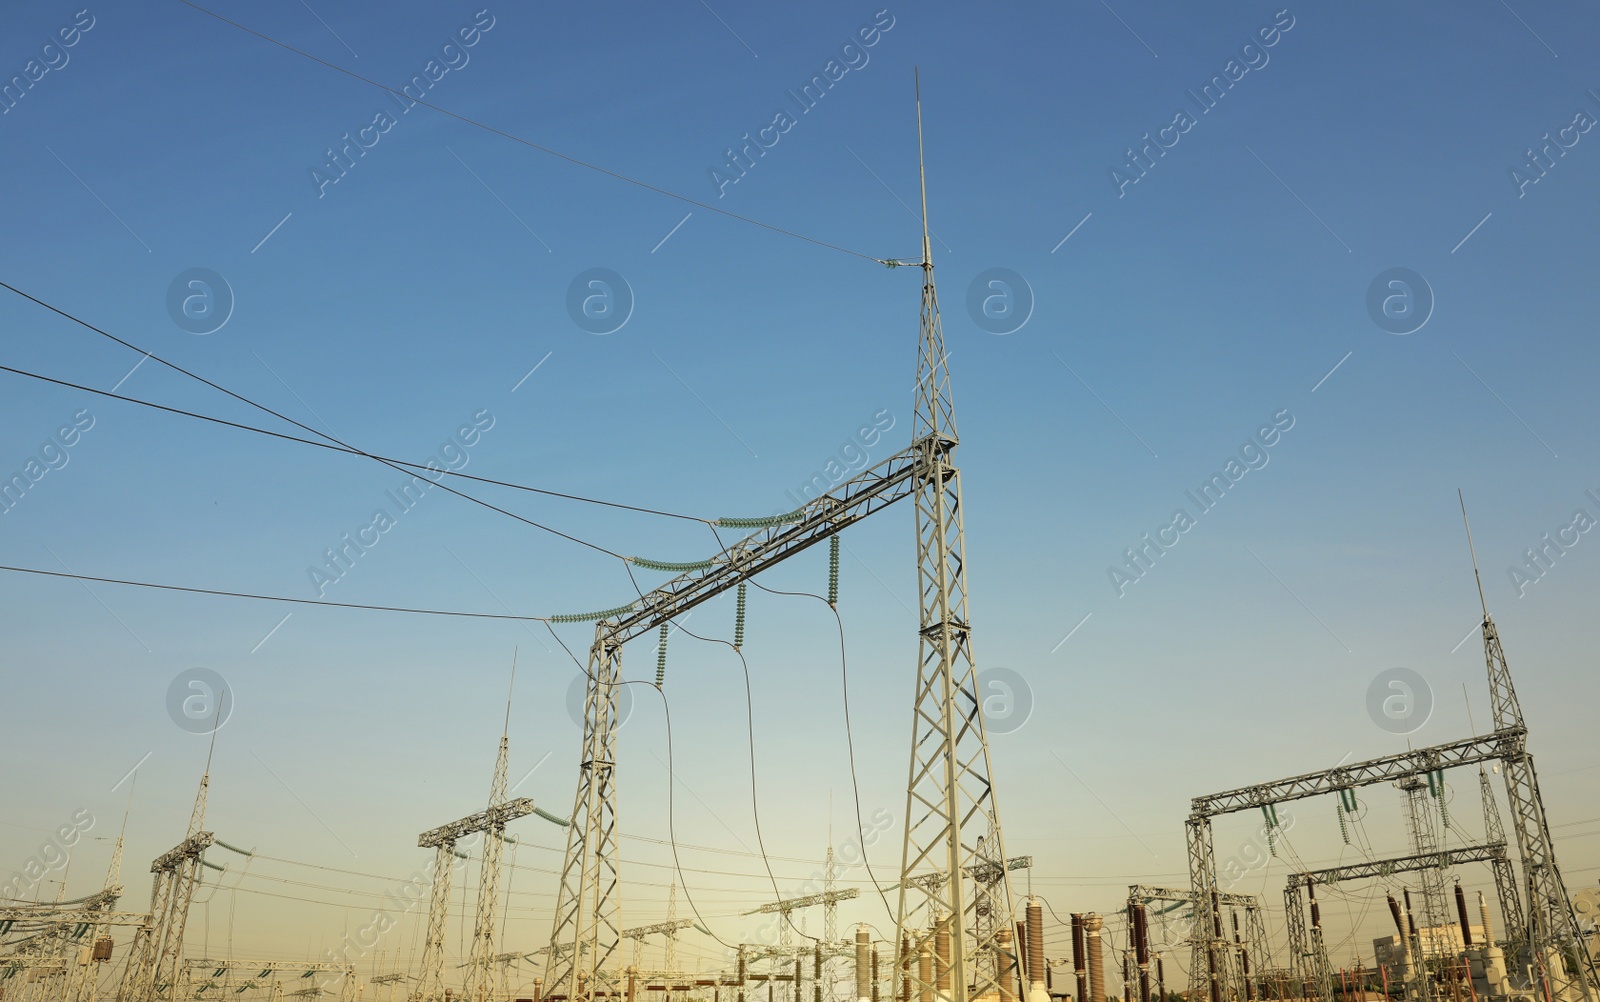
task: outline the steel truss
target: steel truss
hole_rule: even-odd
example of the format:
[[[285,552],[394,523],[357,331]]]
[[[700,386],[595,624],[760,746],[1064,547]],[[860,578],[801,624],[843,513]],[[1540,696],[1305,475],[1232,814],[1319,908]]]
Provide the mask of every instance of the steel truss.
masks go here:
[[[1232,950],[1223,967],[1236,975],[1234,990],[1240,999],[1254,999],[1258,994],[1253,981],[1272,966],[1261,900],[1255,895],[1220,892],[1214,894],[1215,908],[1203,907],[1192,891],[1136,884],[1129,886],[1128,901],[1130,905],[1145,904],[1155,901],[1188,904],[1192,908],[1189,917],[1191,928],[1210,917],[1214,929],[1219,927],[1222,907],[1233,909],[1242,908],[1246,914],[1243,935],[1238,931],[1236,911],[1234,915],[1235,933]]]
[[[1454,865],[1481,862],[1489,864],[1495,870],[1497,883],[1509,877],[1511,865],[1502,839],[1448,850],[1419,853],[1289,874],[1285,891],[1285,908],[1291,968],[1297,978],[1317,986],[1319,998],[1332,999],[1331,966],[1318,922],[1308,931],[1305,921],[1305,902],[1301,895],[1302,888],[1313,893],[1316,885],[1333,886],[1345,881],[1388,877],[1396,873],[1437,871]]]
[[[904,498],[915,497],[920,616],[919,655],[896,942],[940,953],[938,972],[925,977],[902,962],[894,965],[901,978],[953,1002],[995,991],[994,964],[982,961],[995,952],[997,921],[978,934],[979,916],[1012,914],[1008,879],[985,884],[971,876],[987,857],[1004,860],[966,610],[965,557],[953,403],[932,267],[924,185],[923,276],[913,445],[718,553],[707,565],[685,573],[625,606],[598,617],[589,657],[583,746],[567,850],[560,880],[546,971],[546,998],[579,1002],[617,994],[623,980],[615,962],[621,936],[615,776],[618,685],[623,645]],[[981,856],[976,842],[986,833],[992,840]]]

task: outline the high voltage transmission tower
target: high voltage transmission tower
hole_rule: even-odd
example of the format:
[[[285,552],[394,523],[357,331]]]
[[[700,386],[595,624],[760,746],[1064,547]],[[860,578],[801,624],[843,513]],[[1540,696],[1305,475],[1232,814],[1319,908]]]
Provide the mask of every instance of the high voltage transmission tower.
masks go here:
[[[521,797],[515,810],[508,803],[508,736],[511,699],[508,691],[505,721],[498,749],[483,833],[483,848],[476,922],[468,962],[466,995],[470,1002],[485,1002],[493,992],[496,918],[501,865],[506,823],[532,812],[532,801]],[[512,682],[514,687],[515,666],[513,663]]]
[[[1437,852],[1441,843],[1435,808],[1429,799],[1438,798],[1442,809],[1445,792],[1442,772],[1426,777],[1408,776],[1398,784],[1407,797],[1407,819],[1414,855],[1423,856]],[[1445,885],[1447,861],[1422,867],[1418,871],[1421,888],[1423,927],[1434,931],[1423,944],[1423,954],[1417,958],[1420,964],[1447,951],[1446,943],[1438,938],[1437,930],[1447,924],[1448,916]]]
[[[1210,824],[1218,816],[1326,794],[1342,795],[1376,783],[1397,782],[1411,788],[1414,819],[1431,821],[1431,812],[1416,791],[1424,780],[1442,796],[1444,769],[1495,762],[1503,770],[1521,869],[1521,885],[1530,896],[1522,914],[1516,892],[1507,886],[1500,896],[1513,949],[1524,935],[1527,947],[1515,969],[1532,971],[1533,980],[1557,995],[1596,1002],[1596,972],[1559,872],[1531,755],[1527,752],[1527,730],[1495,624],[1489,615],[1474,554],[1473,562],[1483,616],[1481,625],[1494,721],[1492,733],[1191,799],[1191,813],[1186,823],[1192,893],[1198,919],[1191,940],[1190,999],[1223,1002],[1232,979],[1227,965],[1226,944],[1216,903],[1219,884]],[[1486,824],[1493,842],[1501,828],[1485,773],[1480,769]],[[1424,872],[1441,864],[1438,854],[1424,853]],[[1503,868],[1497,872],[1497,885],[1513,883]]]
[[[512,838],[504,832],[509,822],[533,813],[559,825],[568,823],[538,808],[531,798],[508,799],[508,738],[510,699],[508,692],[506,723],[499,744],[487,809],[419,835],[418,847],[435,848],[429,918],[419,978],[419,996],[422,1002],[442,1002],[446,994],[443,982],[445,930],[453,881],[454,859],[464,855],[456,850],[456,843],[468,834],[483,833],[482,863],[473,937],[466,966],[466,998],[471,1002],[484,1002],[494,994],[496,968],[522,955],[496,954],[496,913],[503,844]]]
[[[783,516],[721,521],[723,525],[760,529],[706,561],[655,567],[684,573],[624,606],[596,614],[555,617],[555,622],[596,622],[588,660],[583,743],[569,839],[559,885],[546,970],[546,998],[581,1002],[617,992],[620,982],[616,956],[621,938],[615,769],[621,658],[625,642],[656,630],[695,607],[904,498],[915,497],[920,616],[918,669],[913,696],[913,732],[895,942],[938,958],[926,976],[897,962],[898,986],[957,1002],[998,991],[992,958],[1008,921],[979,924],[979,915],[1011,916],[1009,880],[983,881],[988,858],[1004,859],[971,647],[954,409],[931,258],[918,96],[919,181],[923,208],[922,258],[913,264],[923,269],[913,442],[910,447]],[[991,823],[993,843],[980,855],[977,842]]]
[[[118,1002],[152,1002],[156,999],[171,997],[177,979],[187,918],[195,887],[199,883],[204,851],[216,842],[214,833],[203,830],[208,793],[211,751],[209,750],[206,769],[202,776],[185,838],[176,846],[152,862],[153,881],[148,922],[136,931],[118,995]],[[222,706],[219,700],[217,719],[221,719]],[[216,733],[215,727],[212,731],[212,751]]]
[[[968,620],[963,523],[954,408],[931,257],[919,97],[918,104],[919,176],[922,205],[922,294],[918,372],[913,437],[922,446],[915,477],[916,521],[920,616],[919,653],[897,920],[897,941],[914,956],[931,944],[934,961],[931,981],[917,964],[896,963],[897,975],[916,993],[959,1002],[999,991],[996,930],[1004,923],[994,923],[980,932],[979,914],[1013,915],[1008,878],[990,883],[972,878],[989,858],[1005,860]],[[986,834],[991,838],[980,855],[979,839]]]
[[[1495,883],[1510,954],[1515,955],[1526,947],[1525,913],[1521,904],[1521,897],[1514,874],[1507,864],[1494,866]],[[1480,796],[1482,802],[1486,839],[1490,843],[1506,844],[1506,836],[1488,773],[1481,764],[1479,768]]]
[[[1564,954],[1570,950],[1579,970],[1565,973],[1575,979],[1586,1002],[1594,1002],[1596,972],[1560,874],[1531,754],[1526,751],[1527,730],[1497,629],[1488,611],[1473,549],[1473,564],[1483,617],[1481,625],[1495,732],[1506,735],[1506,749],[1501,759],[1514,830],[1529,898],[1525,927],[1532,964],[1554,979],[1561,978]],[[1463,499],[1462,510],[1470,551],[1473,547]]]

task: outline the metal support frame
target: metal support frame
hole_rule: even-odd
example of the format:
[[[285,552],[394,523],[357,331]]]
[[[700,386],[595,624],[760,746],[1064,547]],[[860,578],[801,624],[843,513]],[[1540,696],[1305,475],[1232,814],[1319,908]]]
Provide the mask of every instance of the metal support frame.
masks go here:
[[[492,955],[495,897],[493,889],[498,883],[498,849],[508,822],[535,812],[535,802],[530,798],[504,799],[504,741],[502,737],[502,753],[497,761],[496,778],[492,785],[490,806],[482,811],[418,835],[418,847],[436,849],[430,900],[429,920],[419,979],[419,994],[423,1002],[442,1002],[445,993],[443,979],[445,928],[452,885],[456,842],[468,834],[484,833],[484,867],[480,889],[478,917],[470,957],[467,981],[472,1000],[478,1002],[488,994],[493,979],[488,958]]]
[[[151,863],[153,881],[149,922],[136,931],[118,994],[118,1002],[152,1002],[157,999],[170,997],[176,982],[188,912],[204,861],[202,853],[215,842],[214,833],[202,830],[208,794],[209,772],[202,776],[186,838]]]
[[[948,987],[926,983],[904,963],[895,964],[898,974],[957,1002],[994,990],[994,977],[978,975],[978,958],[995,950],[994,938],[975,934],[979,899],[999,915],[1011,915],[1010,882],[971,886],[979,826],[997,816],[966,610],[965,559],[953,405],[933,273],[924,184],[922,283],[916,401],[912,446],[807,503],[786,518],[728,546],[704,567],[684,574],[597,620],[589,660],[583,747],[569,839],[558,892],[546,972],[546,998],[582,1002],[616,991],[620,979],[613,962],[620,938],[615,779],[618,682],[623,645],[907,496],[915,498],[920,608],[919,655],[897,930],[911,935],[913,954],[933,941],[935,927],[944,926],[951,943],[949,966],[937,979]],[[996,822],[994,852],[1005,859]]]
[[[1214,932],[1220,925],[1220,908],[1244,908],[1246,918],[1243,941],[1228,945],[1224,937],[1214,935],[1206,939],[1220,939],[1222,945],[1215,947],[1229,956],[1218,966],[1219,972],[1232,971],[1237,977],[1231,982],[1233,997],[1246,1000],[1253,995],[1247,980],[1272,966],[1260,899],[1254,895],[1215,891],[1210,897],[1216,903],[1211,928]],[[1157,902],[1184,903],[1190,905],[1190,940],[1192,947],[1196,942],[1195,929],[1199,928],[1213,909],[1202,906],[1193,891],[1139,884],[1129,885],[1128,901],[1130,905]],[[1209,974],[1199,986],[1202,991],[1211,991]],[[1210,963],[1203,952],[1198,960],[1209,973]],[[1248,951],[1248,963],[1242,951]],[[1191,979],[1196,968],[1191,965]],[[1191,992],[1196,987],[1191,980]],[[1230,983],[1224,978],[1221,983]]]
[[[947,953],[929,981],[918,965],[895,965],[915,989],[957,1002],[998,992],[998,964],[979,961],[996,953],[998,922],[983,936],[977,930],[980,906],[1005,917],[1013,914],[1009,880],[1004,876],[991,886],[972,879],[969,869],[984,862],[976,843],[986,833],[993,841],[986,853],[1004,860],[1003,828],[991,779],[993,772],[981,709],[967,604],[966,565],[959,468],[955,460],[958,439],[927,225],[926,173],[921,174],[923,234],[918,373],[913,431],[920,453],[916,467],[916,527],[920,617],[919,652],[896,929],[898,940],[909,934],[911,952],[948,943]],[[939,876],[940,880],[912,880],[919,876]],[[919,151],[922,124],[918,100]]]
[[[627,641],[646,634],[703,603],[912,494],[914,475],[923,450],[917,445],[888,458],[798,509],[784,524],[769,526],[727,546],[706,568],[684,573],[596,623],[587,671],[583,748],[545,975],[546,998],[578,1001],[618,989],[620,973],[610,968],[620,940],[615,791],[616,737],[622,647]]]
[[[1492,865],[1508,955],[1517,956],[1527,950],[1526,914],[1523,909],[1517,881],[1508,860],[1503,857]],[[1505,844],[1506,836],[1488,772],[1480,765],[1479,776],[1486,842]]]

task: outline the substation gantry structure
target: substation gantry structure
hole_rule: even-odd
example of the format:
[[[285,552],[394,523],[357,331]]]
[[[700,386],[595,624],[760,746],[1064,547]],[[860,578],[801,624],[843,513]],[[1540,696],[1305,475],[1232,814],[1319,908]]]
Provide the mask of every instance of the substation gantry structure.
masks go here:
[[[98,969],[111,960],[114,942],[110,934],[113,927],[148,927],[150,915],[115,911],[116,905],[123,892],[120,876],[124,844],[124,833],[119,833],[102,891],[76,900],[0,907],[0,993],[17,1002],[31,1002],[35,998],[64,1002],[89,1002],[95,995]],[[6,992],[6,982],[25,971],[22,990]],[[89,935],[90,945],[79,950],[78,945]],[[43,981],[41,989],[32,988]]]
[[[898,996],[959,1002],[998,991],[993,964],[1001,921],[980,932],[979,914],[1012,915],[1009,880],[977,881],[971,869],[984,864],[977,842],[986,833],[995,842],[986,852],[1004,859],[968,617],[958,440],[927,225],[925,173],[918,164],[923,210],[922,259],[912,263],[922,274],[915,410],[911,446],[785,515],[767,519],[721,520],[721,524],[759,529],[629,604],[594,615],[555,618],[562,622],[594,621],[578,781],[545,971],[546,998],[578,1002],[619,994],[618,954],[621,933],[616,782],[619,681],[624,644],[667,625],[693,609],[907,497],[914,503],[920,618],[911,747],[895,941],[901,955],[894,967]],[[930,971],[907,961],[925,951],[937,958]]]
[[[1352,790],[1384,783],[1414,786],[1423,781],[1443,800],[1443,770],[1478,764],[1482,791],[1493,800],[1484,765],[1496,762],[1504,778],[1521,875],[1520,883],[1496,873],[1506,927],[1522,954],[1515,968],[1530,967],[1560,994],[1597,1002],[1595,965],[1581,938],[1579,925],[1559,870],[1531,753],[1527,749],[1527,729],[1496,626],[1489,613],[1474,558],[1482,615],[1481,627],[1493,720],[1492,733],[1192,799],[1186,826],[1191,890],[1198,917],[1192,940],[1189,999],[1225,1002],[1244,998],[1242,977],[1230,970],[1228,946],[1217,905],[1219,889],[1211,826],[1214,817],[1327,794],[1353,796]],[[1524,911],[1513,890],[1520,886],[1529,895]],[[1498,816],[1492,820],[1489,841],[1506,841],[1495,838]],[[1569,960],[1576,960],[1578,971],[1566,970]]]
[[[1440,872],[1457,864],[1486,863],[1494,870],[1497,886],[1508,886],[1514,880],[1506,843],[1502,840],[1493,841],[1426,853],[1362,861],[1358,863],[1288,874],[1285,892],[1286,928],[1291,970],[1299,982],[1313,986],[1319,999],[1330,1002],[1334,996],[1332,967],[1320,923],[1320,907],[1314,895],[1317,885],[1332,887],[1347,881],[1381,878],[1408,872]],[[1424,959],[1423,947],[1414,934],[1401,930],[1402,938],[1421,963]],[[1306,925],[1306,899],[1302,897],[1302,890],[1309,896],[1311,923]],[[1514,912],[1503,899],[1501,905],[1503,914],[1514,916]]]
[[[249,993],[252,999],[262,994],[271,1001],[287,996],[313,998],[336,994],[342,1002],[351,1002],[358,997],[354,965],[350,963],[214,959],[198,958],[183,961],[179,976],[177,997],[202,1000],[232,998]],[[291,985],[298,981],[305,984],[287,991],[283,981],[285,975],[292,975]],[[336,981],[341,985],[337,992],[327,990],[326,983]]]
[[[464,999],[468,1002],[484,1002],[509,993],[505,983],[508,967],[526,956],[519,952],[496,952],[498,899],[504,844],[517,842],[505,829],[511,821],[533,814],[562,827],[569,822],[537,807],[532,798],[509,798],[508,782],[510,695],[508,691],[505,721],[493,772],[487,809],[419,834],[418,847],[436,849],[432,867],[429,914],[417,994],[419,1002],[444,1002],[447,993],[444,984],[445,934],[456,859],[468,859],[456,846],[467,835],[483,834],[482,858],[473,937],[465,964],[466,972]]]
[[[1241,973],[1240,997],[1249,1002],[1266,995],[1256,991],[1256,976],[1270,968],[1272,963],[1261,900],[1255,895],[1219,891],[1215,897],[1218,910],[1227,909],[1231,917],[1232,938],[1229,948],[1234,959],[1230,968]],[[1158,914],[1183,906],[1190,907],[1188,922],[1198,925],[1209,910],[1195,908],[1193,892],[1171,888],[1136,884],[1128,886],[1127,917],[1137,966],[1140,1002],[1151,1002],[1150,964],[1153,953],[1149,935],[1147,906],[1158,903],[1166,906]],[[1238,917],[1241,910],[1245,916],[1242,928]]]
[[[779,923],[778,942],[774,950],[766,955],[771,959],[798,959],[807,951],[793,946],[793,912],[820,905],[824,908],[824,936],[816,941],[813,951],[816,967],[815,978],[819,997],[831,997],[833,971],[829,961],[836,957],[854,955],[854,944],[837,940],[837,905],[839,901],[856,899],[860,893],[858,887],[839,891],[834,889],[809,895],[766,902],[757,908],[744,912],[745,916],[759,914],[777,914]],[[800,982],[796,981],[792,995],[794,1002],[804,1002],[798,996]],[[831,886],[831,854],[825,882]]]
[[[0,907],[0,991],[8,1001],[27,1002],[34,998],[56,1002],[88,1002],[95,992],[95,970],[111,959],[110,930],[114,927],[146,927],[150,915],[114,910],[123,888],[113,884],[102,891],[78,900]],[[90,946],[81,946],[86,938]]]
[[[202,776],[185,839],[151,863],[153,880],[148,920],[136,930],[116,1002],[153,1002],[176,997],[174,991],[179,975],[184,933],[195,889],[200,882],[202,867],[220,871],[224,868],[206,860],[203,853],[214,844],[235,848],[219,841],[212,832],[203,830],[209,785],[209,765]]]
[[[695,923],[694,919],[678,919],[674,918],[666,921],[622,930],[621,937],[634,943],[634,958],[632,966],[637,968],[640,950],[644,940],[653,935],[661,934],[665,942],[665,960],[664,973],[669,976],[676,973],[676,938],[680,931],[694,927]]]

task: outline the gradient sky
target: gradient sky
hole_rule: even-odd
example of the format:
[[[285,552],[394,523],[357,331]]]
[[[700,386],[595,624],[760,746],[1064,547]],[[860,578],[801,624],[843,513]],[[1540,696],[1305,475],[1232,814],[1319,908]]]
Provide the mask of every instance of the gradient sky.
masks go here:
[[[980,665],[1021,675],[1030,715],[991,739],[1008,851],[1035,855],[1030,886],[1058,912],[1118,909],[1128,882],[1183,884],[1189,797],[1464,736],[1490,726],[1474,589],[1455,490],[1466,492],[1487,596],[1519,685],[1563,868],[1574,889],[1600,878],[1600,770],[1595,757],[1600,539],[1586,534],[1520,589],[1507,572],[1584,511],[1599,519],[1600,445],[1594,433],[1600,132],[1576,130],[1536,184],[1525,151],[1600,108],[1600,16],[1575,1],[1311,5],[1001,4],[966,12],[825,2],[784,14],[724,2],[504,7],[427,100],[514,137],[832,246],[805,242],[629,184],[421,106],[402,114],[384,92],[179,2],[89,6],[93,24],[0,119],[0,278],[190,371],[372,452],[426,462],[474,415],[494,422],[469,449],[469,473],[705,517],[771,514],[873,420],[895,423],[869,451],[876,463],[910,440],[918,275],[870,262],[918,253],[913,67],[920,67],[934,251],[961,434],[972,616]],[[381,895],[427,862],[415,834],[482,808],[516,650],[510,775],[548,811],[570,812],[580,732],[565,703],[577,669],[545,628],[194,596],[4,573],[0,880],[23,868],[47,832],[87,809],[97,822],[71,855],[67,896],[98,890],[133,782],[123,905],[144,907],[146,862],[181,839],[208,744],[168,715],[168,686],[194,667],[221,674],[237,703],[216,744],[207,827],[257,858],[211,853],[231,868],[190,919],[189,954],[305,959],[364,923]],[[670,751],[661,698],[643,686],[619,738],[626,925],[664,919],[676,831],[689,902],[724,941],[759,932],[740,912],[801,885],[857,826],[889,812],[869,857],[882,884],[896,880],[915,647],[913,511],[901,505],[846,533],[842,594],[856,768],[847,755],[835,621],[817,601],[752,593],[746,646],[761,828],[752,809],[744,673],[727,648],[676,635],[669,646]],[[0,475],[55,462],[0,520],[0,564],[312,599],[323,552],[368,524],[407,477],[383,466],[0,373]],[[322,596],[335,601],[541,615],[614,607],[633,593],[619,561],[434,489]],[[420,72],[482,5],[219,2],[218,15],[392,87]],[[4,365],[246,423],[293,430],[13,294],[3,294]],[[693,561],[717,549],[702,525],[478,486],[468,492],[621,554]],[[518,949],[546,942],[562,833],[521,820],[508,929]],[[1297,803],[1283,854],[1239,883],[1277,908],[1291,853],[1311,866],[1349,859],[1330,800]],[[82,8],[44,3],[0,14],[0,75],[20,73]],[[567,312],[568,286],[591,267],[620,273],[635,299],[627,324],[601,337]],[[236,302],[219,331],[191,334],[167,310],[169,287],[194,267],[222,275]],[[1368,686],[1393,667],[1425,678],[1432,715],[1409,735],[1382,730],[1367,713]],[[1422,275],[1434,304],[1425,326],[1397,336],[1368,313],[1368,287],[1392,267]],[[995,267],[1020,274],[1035,303],[1025,326],[997,336],[968,312],[969,288]],[[1378,884],[1327,907],[1335,961],[1347,963],[1387,928]],[[1295,422],[1212,511],[1186,498],[1281,411]],[[889,27],[811,111],[789,97],[877,15]],[[1183,505],[1196,523],[1121,595],[1108,572]],[[778,142],[720,194],[711,170],[783,108],[796,118]],[[317,185],[328,151],[386,108],[397,120],[336,184]],[[1406,850],[1398,790],[1366,793],[1370,852]],[[1112,172],[1184,108],[1195,122],[1121,191]],[[822,591],[827,558],[813,550],[761,579],[774,589]],[[1238,57],[1259,63],[1206,113],[1188,96]],[[415,913],[361,962],[387,970],[418,949]],[[1481,832],[1475,774],[1450,775],[1453,821]],[[704,637],[732,634],[732,597],[704,605],[683,625]],[[1260,818],[1218,822],[1218,856],[1242,852]],[[628,647],[625,675],[653,678],[654,643]],[[893,924],[872,892],[840,918]],[[695,933],[682,955],[709,966],[722,947]],[[87,425],[63,452],[47,442],[76,416]],[[1293,26],[1241,57],[1241,46],[1274,21]],[[556,628],[581,656],[590,628]]]

